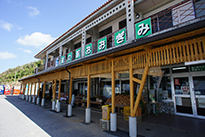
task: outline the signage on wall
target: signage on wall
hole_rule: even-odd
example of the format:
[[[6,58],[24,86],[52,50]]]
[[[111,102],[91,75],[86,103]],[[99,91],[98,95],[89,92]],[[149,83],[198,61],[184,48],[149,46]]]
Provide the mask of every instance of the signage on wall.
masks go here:
[[[60,63],[60,64],[64,64],[65,62],[65,56],[61,56]]]
[[[136,39],[138,39],[149,35],[152,34],[151,18],[149,18],[147,19],[135,24],[136,35]]]
[[[114,34],[115,43],[115,47],[116,46],[126,43],[126,29],[125,28],[119,31]]]
[[[92,54],[92,43],[91,43],[85,46],[85,56],[88,56]]]
[[[179,79],[175,79],[174,82],[175,80],[175,85],[179,85]]]
[[[80,59],[81,57],[81,48],[77,49],[76,48],[75,55],[75,59]]]
[[[205,65],[199,65],[197,66],[191,66],[191,70],[192,72],[199,71],[205,71]]]
[[[107,37],[105,37],[103,38],[98,40],[98,52],[102,51],[106,49],[107,49]]]
[[[72,52],[71,52],[67,54],[67,62],[71,62],[72,60]]]

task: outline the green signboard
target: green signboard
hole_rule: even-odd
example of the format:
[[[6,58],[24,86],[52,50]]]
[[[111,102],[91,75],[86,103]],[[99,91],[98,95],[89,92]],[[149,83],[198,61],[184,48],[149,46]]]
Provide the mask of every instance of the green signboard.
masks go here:
[[[102,51],[106,49],[107,49],[107,37],[105,37],[103,38],[98,40],[98,52]]]
[[[92,54],[92,43],[91,43],[85,46],[85,56],[88,56]]]
[[[75,55],[75,59],[80,59],[81,57],[81,48],[77,49],[76,48]]]
[[[115,47],[116,46],[126,43],[126,29],[125,28],[119,31],[114,34],[115,43]]]
[[[149,35],[152,34],[151,18],[149,18],[147,19],[135,24],[136,35],[136,39],[138,39]]]
[[[71,52],[67,54],[67,62],[71,62],[72,60],[72,52]]]
[[[61,56],[60,63],[61,65],[65,63],[65,56]]]
[[[205,65],[198,65],[196,66],[191,66],[191,70],[192,72],[201,71],[205,71]]]

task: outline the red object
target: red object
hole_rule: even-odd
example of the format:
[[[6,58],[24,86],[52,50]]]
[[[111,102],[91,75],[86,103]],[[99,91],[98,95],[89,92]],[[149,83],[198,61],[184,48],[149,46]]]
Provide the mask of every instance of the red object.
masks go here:
[[[179,85],[179,79],[175,79],[175,85]]]
[[[5,88],[4,95],[10,95],[11,92],[10,85],[5,85]]]

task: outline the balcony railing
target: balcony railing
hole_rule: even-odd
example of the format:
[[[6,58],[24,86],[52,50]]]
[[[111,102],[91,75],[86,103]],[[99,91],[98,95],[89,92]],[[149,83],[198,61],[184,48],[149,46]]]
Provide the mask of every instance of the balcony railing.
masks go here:
[[[187,0],[170,7],[165,10],[153,15],[134,24],[135,26],[135,34],[136,39],[138,39],[158,32],[187,22],[195,19],[200,18],[205,16],[205,0]],[[117,31],[107,35],[92,42],[87,44],[85,47],[85,51],[84,52],[86,57],[91,55],[108,49],[113,47],[122,45],[127,42],[127,31],[126,27]],[[82,48],[78,48],[62,56],[57,57],[53,60],[47,63],[47,69],[51,68],[82,58],[81,52]],[[36,72],[39,72],[39,68],[38,71]]]

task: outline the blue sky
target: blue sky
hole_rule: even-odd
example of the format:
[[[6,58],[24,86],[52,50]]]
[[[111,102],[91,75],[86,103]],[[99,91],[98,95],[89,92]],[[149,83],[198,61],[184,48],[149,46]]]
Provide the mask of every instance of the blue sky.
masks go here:
[[[48,45],[53,41],[88,15],[108,0],[44,0],[0,0],[0,74],[10,68],[14,68],[36,60],[33,56],[36,54],[42,49]]]

